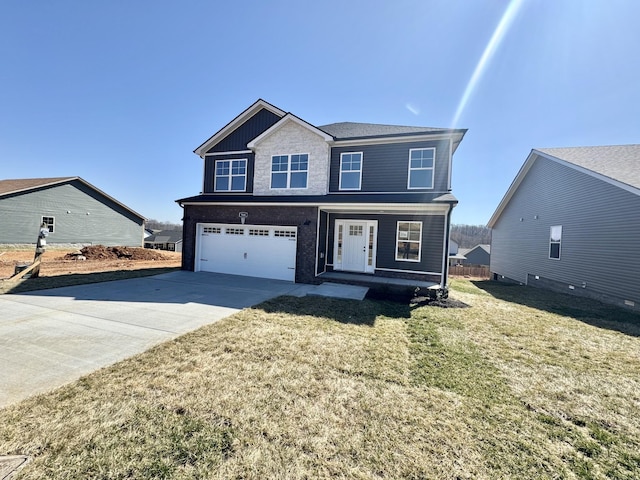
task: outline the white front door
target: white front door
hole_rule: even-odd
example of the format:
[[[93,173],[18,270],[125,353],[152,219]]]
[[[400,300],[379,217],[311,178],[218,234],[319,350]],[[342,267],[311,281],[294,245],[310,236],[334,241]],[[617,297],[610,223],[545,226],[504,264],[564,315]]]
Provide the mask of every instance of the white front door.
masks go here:
[[[357,272],[364,272],[373,273],[375,269],[375,252],[377,236],[377,221],[336,220],[335,229],[334,258],[334,269]]]

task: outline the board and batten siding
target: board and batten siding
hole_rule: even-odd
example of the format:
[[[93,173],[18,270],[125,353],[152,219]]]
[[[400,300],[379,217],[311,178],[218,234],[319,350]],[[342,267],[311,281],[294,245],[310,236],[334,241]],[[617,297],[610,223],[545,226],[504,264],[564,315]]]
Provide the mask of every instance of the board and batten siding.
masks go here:
[[[261,134],[279,121],[281,117],[263,108],[229,134],[205,153],[207,153],[242,151],[247,149],[247,143]]]
[[[78,181],[72,182],[14,195],[0,199],[0,243],[11,244],[36,243],[42,216],[55,217],[54,233],[49,234],[47,240],[48,244],[59,243],[97,244],[109,246],[142,246],[144,230],[144,220],[134,215],[129,211]]]
[[[420,190],[408,190],[409,154],[410,149],[421,148],[435,148],[435,163],[434,188],[425,191],[447,192],[449,187],[449,141],[426,141],[343,147],[345,146],[331,147],[330,183],[329,188],[330,192],[339,192],[340,164],[341,153],[358,152],[363,152],[362,169],[362,179],[360,192],[415,192]]]
[[[328,215],[328,240],[327,263],[333,263],[335,231],[335,220],[339,219],[352,220],[374,220],[378,222],[377,236],[376,269],[400,270],[410,272],[418,272],[441,273],[443,262],[443,248],[445,221],[445,215],[416,215],[408,214],[404,215],[388,214],[349,214],[345,213],[335,214]],[[397,221],[411,221],[422,222],[422,249],[420,262],[397,261],[395,258],[396,250]]]
[[[490,266],[491,272],[525,284],[535,276],[565,285],[569,294],[569,285],[587,295],[629,300],[640,306],[640,255],[636,254],[640,229],[640,197],[587,174],[542,157],[538,157],[492,229],[491,261]],[[550,226],[562,225],[561,259],[549,259],[549,244]]]

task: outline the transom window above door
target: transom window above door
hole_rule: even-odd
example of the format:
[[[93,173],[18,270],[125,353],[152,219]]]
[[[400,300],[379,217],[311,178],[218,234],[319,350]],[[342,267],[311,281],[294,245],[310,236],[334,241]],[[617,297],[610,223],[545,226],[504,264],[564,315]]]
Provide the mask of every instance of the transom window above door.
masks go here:
[[[434,175],[435,153],[435,148],[422,148],[420,149],[410,149],[409,154],[409,162],[408,185],[408,189],[429,189],[434,188]]]
[[[362,166],[362,152],[355,152],[353,153],[342,153],[340,159],[340,169],[339,190],[361,190]]]
[[[215,163],[215,168],[214,191],[246,191],[247,159],[231,159],[229,160],[217,160]]]
[[[308,154],[293,154],[291,155],[282,155],[272,156],[271,169],[271,189],[307,188],[308,166]]]

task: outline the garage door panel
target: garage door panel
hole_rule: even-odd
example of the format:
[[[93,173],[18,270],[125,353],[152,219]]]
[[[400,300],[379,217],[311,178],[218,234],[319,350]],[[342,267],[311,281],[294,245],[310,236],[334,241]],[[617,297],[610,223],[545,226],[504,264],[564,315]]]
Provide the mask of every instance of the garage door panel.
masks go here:
[[[296,242],[297,232],[295,227],[211,224],[198,224],[198,240],[197,251],[199,255],[196,264],[196,270],[295,281]]]

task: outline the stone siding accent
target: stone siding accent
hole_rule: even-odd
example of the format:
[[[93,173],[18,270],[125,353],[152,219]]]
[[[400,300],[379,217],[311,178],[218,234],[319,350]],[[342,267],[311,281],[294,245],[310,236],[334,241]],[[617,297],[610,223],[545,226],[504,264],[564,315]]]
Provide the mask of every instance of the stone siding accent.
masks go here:
[[[258,144],[255,149],[255,163],[253,189],[253,195],[324,195],[328,193],[330,148],[326,141],[318,135],[292,121],[290,121],[277,130]],[[307,189],[280,189],[274,190],[270,189],[271,175],[271,158],[275,155],[290,155],[293,154],[309,154]]]
[[[195,262],[197,223],[213,223],[240,224],[239,212],[247,212],[248,216],[244,222],[249,225],[297,226],[297,249],[295,282],[300,283],[320,283],[315,279],[316,231],[318,211],[317,207],[263,206],[249,206],[240,204],[236,206],[219,206],[185,205],[183,228],[183,244],[182,269],[193,271],[195,267]]]

